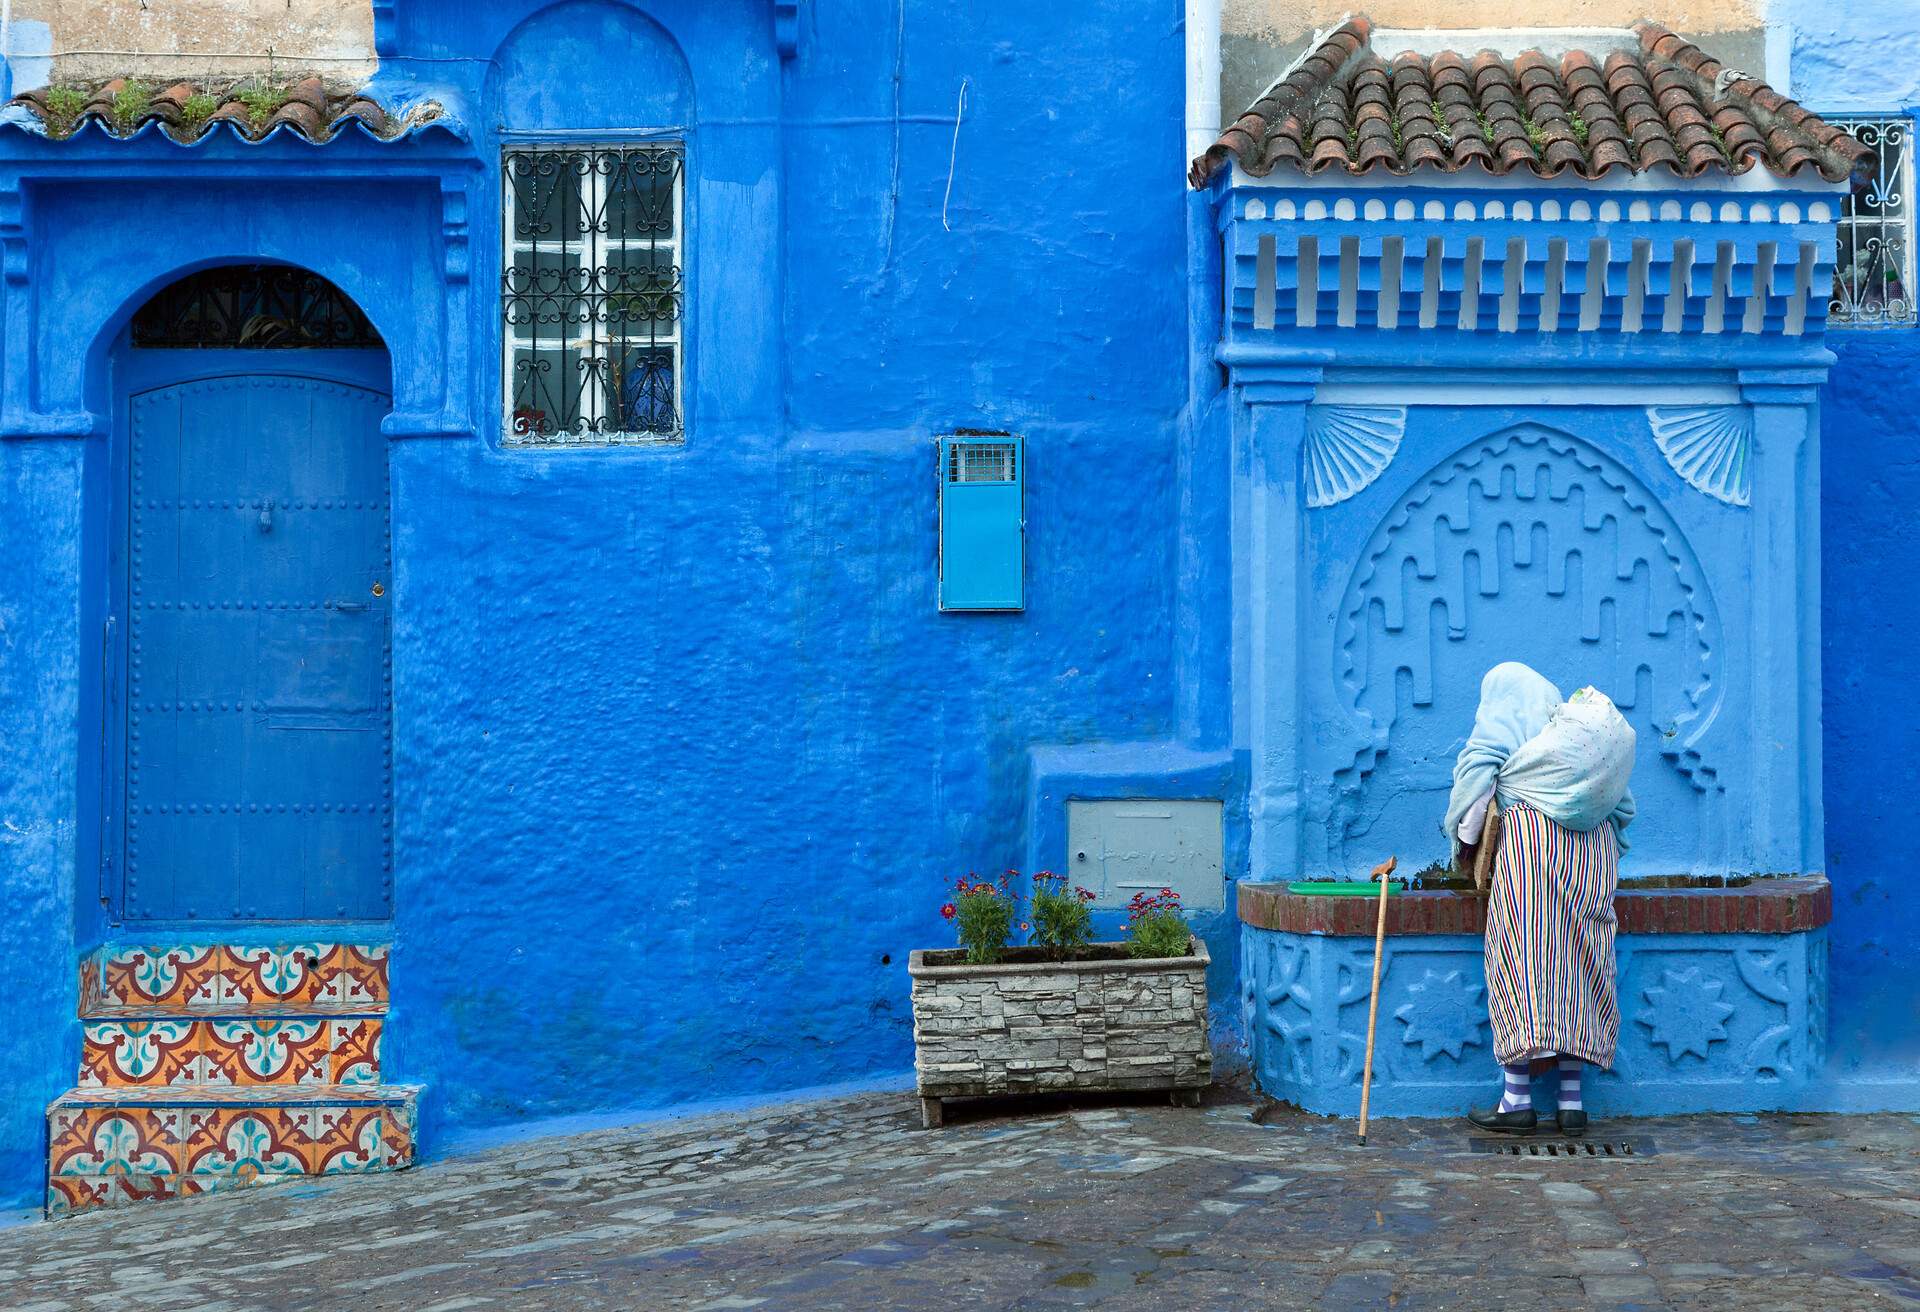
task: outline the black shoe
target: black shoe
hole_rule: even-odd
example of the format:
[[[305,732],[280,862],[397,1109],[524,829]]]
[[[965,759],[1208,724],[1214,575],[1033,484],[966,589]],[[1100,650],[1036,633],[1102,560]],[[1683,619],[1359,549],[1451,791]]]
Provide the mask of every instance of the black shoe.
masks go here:
[[[1588,1116],[1584,1110],[1562,1110],[1557,1113],[1556,1119],[1559,1132],[1567,1137],[1579,1137],[1585,1134],[1588,1124]]]
[[[1475,1110],[1469,1112],[1470,1123],[1479,1128],[1497,1133],[1516,1134],[1531,1134],[1536,1131],[1538,1120],[1534,1109],[1506,1112],[1492,1110],[1484,1112]]]

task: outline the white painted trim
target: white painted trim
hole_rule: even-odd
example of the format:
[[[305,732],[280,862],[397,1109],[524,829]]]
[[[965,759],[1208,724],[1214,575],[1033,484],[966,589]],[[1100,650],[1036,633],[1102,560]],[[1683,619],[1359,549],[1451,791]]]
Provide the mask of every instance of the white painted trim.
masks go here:
[[[1732,405],[1743,401],[1737,384],[1658,382],[1615,384],[1598,381],[1575,383],[1549,382],[1520,375],[1505,379],[1449,383],[1396,382],[1384,379],[1378,382],[1322,382],[1315,391],[1314,404],[1429,407],[1615,406]]]
[[[1396,175],[1379,166],[1359,175],[1332,168],[1314,176],[1283,169],[1261,178],[1247,173],[1237,160],[1232,160],[1231,187],[1302,191],[1351,190],[1387,190],[1399,192],[1479,190],[1483,191],[1650,192],[1673,193],[1722,192],[1745,193],[1788,192],[1846,194],[1849,185],[1846,181],[1828,182],[1812,169],[1795,179],[1782,179],[1760,165],[1734,176],[1716,172],[1685,179],[1668,171],[1630,173],[1617,169],[1600,179],[1585,179],[1569,173],[1551,179],[1538,177],[1525,169],[1498,176],[1476,167],[1452,173],[1424,169],[1409,175]]]
[[[1192,160],[1204,154],[1218,137],[1224,125],[1220,97],[1221,71],[1221,0],[1185,0],[1185,51],[1186,81],[1185,150],[1179,163],[1180,173],[1184,176]]]

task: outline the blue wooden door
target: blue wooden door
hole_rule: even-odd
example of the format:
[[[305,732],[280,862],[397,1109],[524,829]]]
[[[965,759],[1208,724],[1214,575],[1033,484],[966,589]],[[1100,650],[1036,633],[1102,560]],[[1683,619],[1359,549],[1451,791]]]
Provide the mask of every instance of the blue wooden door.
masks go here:
[[[127,408],[123,623],[124,813],[121,913],[129,921],[181,922],[384,918],[391,913],[389,468],[379,422],[389,409],[384,354],[354,352],[269,352],[133,351]]]

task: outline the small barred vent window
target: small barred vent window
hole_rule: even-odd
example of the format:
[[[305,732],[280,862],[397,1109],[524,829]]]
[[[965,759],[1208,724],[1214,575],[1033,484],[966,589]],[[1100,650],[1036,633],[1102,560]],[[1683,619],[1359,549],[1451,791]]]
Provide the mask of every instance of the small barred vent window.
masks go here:
[[[949,481],[958,484],[993,483],[1012,483],[1016,476],[1016,445],[1009,443],[969,443],[955,442],[949,449]]]
[[[379,349],[385,344],[364,314],[336,285],[312,272],[292,266],[251,264],[212,267],[182,278],[161,289],[135,313],[130,326],[130,341],[136,347],[172,349],[243,349],[304,348]]]
[[[614,445],[679,441],[683,434],[683,150],[676,144],[650,144],[630,147],[543,147],[508,150],[502,157],[506,199],[503,299],[507,444],[530,446]]]
[[[1849,196],[1839,223],[1834,293],[1829,308],[1829,322],[1836,326],[1863,327],[1912,326],[1917,321],[1914,294],[1913,119],[1898,116],[1882,117],[1835,117],[1831,121],[1876,153],[1872,175]]]

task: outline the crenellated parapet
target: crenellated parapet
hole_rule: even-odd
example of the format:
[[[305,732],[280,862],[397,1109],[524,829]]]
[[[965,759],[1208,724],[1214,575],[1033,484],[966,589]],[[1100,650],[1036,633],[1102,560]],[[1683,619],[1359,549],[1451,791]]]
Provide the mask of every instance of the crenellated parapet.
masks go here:
[[[1228,268],[1228,342],[1285,343],[1327,330],[1474,334],[1506,351],[1528,350],[1527,335],[1581,333],[1662,349],[1693,338],[1817,338],[1823,329],[1833,274],[1838,188],[1821,180],[1791,190],[1587,192],[1564,187],[1491,190],[1449,179],[1441,185],[1284,186],[1242,177],[1224,193],[1218,212]]]

